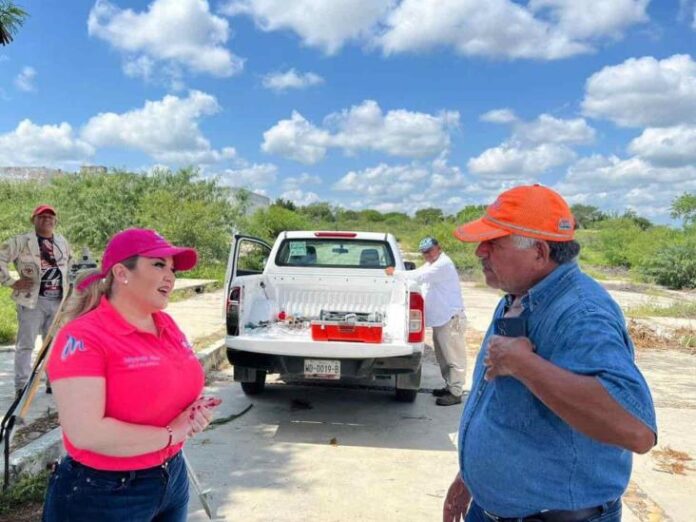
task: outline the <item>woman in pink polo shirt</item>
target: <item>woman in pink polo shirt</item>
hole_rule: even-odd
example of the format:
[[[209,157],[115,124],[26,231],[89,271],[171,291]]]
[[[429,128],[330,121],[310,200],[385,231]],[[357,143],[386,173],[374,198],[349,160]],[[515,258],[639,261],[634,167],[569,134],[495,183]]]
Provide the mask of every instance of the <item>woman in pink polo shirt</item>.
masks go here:
[[[69,313],[70,320],[57,335],[48,364],[48,371],[57,404],[67,456],[62,459],[50,481],[45,501],[43,518],[45,522],[64,521],[148,521],[171,522],[187,520],[188,481],[181,451],[185,439],[203,431],[209,423],[220,400],[201,396],[204,383],[204,373],[189,342],[170,316],[163,312],[175,283],[175,271],[192,269],[198,260],[195,249],[174,247],[154,230],[129,229],[112,236],[104,253],[101,270],[80,279]]]

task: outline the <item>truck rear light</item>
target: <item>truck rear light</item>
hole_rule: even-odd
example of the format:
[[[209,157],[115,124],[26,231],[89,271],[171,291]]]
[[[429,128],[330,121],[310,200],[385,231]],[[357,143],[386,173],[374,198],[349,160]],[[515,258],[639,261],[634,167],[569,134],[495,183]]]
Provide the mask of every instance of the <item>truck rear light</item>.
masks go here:
[[[423,342],[425,333],[424,320],[424,300],[421,294],[416,292],[411,292],[409,299],[409,317],[408,342]]]
[[[240,309],[242,297],[242,287],[236,286],[231,288],[227,301],[226,310],[226,319],[227,333],[228,335],[237,336],[239,335],[239,323]]]
[[[357,233],[353,232],[334,232],[329,231],[325,232],[314,232],[315,237],[341,238],[353,238],[357,236]]]

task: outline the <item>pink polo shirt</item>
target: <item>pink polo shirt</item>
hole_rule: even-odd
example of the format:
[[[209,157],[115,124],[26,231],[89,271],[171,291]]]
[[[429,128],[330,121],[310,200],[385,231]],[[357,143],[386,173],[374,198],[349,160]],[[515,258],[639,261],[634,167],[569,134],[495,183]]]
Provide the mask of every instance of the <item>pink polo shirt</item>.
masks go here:
[[[48,363],[47,372],[51,381],[74,377],[104,377],[106,383],[105,416],[129,423],[164,427],[200,396],[204,384],[204,373],[191,345],[170,316],[163,312],[152,314],[159,334],[157,335],[141,331],[126,321],[113,307],[105,297],[97,308],[67,324],[57,334]],[[68,454],[82,464],[101,470],[138,470],[159,465],[179,450],[183,444],[172,445],[167,449],[130,457],[113,457],[75,447],[64,433],[63,440]]]

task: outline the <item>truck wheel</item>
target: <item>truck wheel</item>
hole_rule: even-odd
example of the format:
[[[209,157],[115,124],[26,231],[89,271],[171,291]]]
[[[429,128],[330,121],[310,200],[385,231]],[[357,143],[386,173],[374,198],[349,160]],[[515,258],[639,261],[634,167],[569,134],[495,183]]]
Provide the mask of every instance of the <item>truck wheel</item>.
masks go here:
[[[262,370],[257,370],[255,380],[250,382],[241,382],[241,386],[243,391],[246,395],[257,395],[262,393],[265,387],[266,375],[266,371]]]
[[[396,395],[395,396],[397,401],[402,402],[406,402],[410,403],[414,402],[417,396],[419,390],[411,389],[401,389],[397,388],[395,391]]]

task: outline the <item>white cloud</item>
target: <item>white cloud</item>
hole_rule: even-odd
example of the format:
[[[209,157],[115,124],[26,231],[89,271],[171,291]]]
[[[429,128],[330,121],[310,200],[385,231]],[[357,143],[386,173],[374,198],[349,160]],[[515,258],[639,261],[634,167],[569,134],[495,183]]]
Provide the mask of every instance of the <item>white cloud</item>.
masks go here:
[[[353,153],[363,150],[371,150],[397,156],[417,158],[437,154],[449,147],[449,129],[458,125],[460,113],[453,111],[445,111],[435,116],[429,114],[402,110],[393,110],[384,114],[378,104],[370,99],[361,104],[326,117],[324,130],[307,121],[299,112],[293,112],[291,119],[281,121],[264,133],[263,150],[269,153],[278,154],[308,164],[313,164],[324,158],[328,148],[339,148],[348,153]]]
[[[264,87],[279,92],[289,89],[303,89],[324,83],[324,79],[320,76],[312,72],[300,73],[293,68],[283,73],[278,72],[268,74],[263,77],[262,82]]]
[[[359,171],[350,171],[334,184],[333,189],[337,191],[343,191],[364,196],[373,201],[392,201],[401,199],[413,192],[416,184],[429,176],[429,169],[415,165],[402,165],[392,166],[382,163],[377,166]]]
[[[259,27],[265,31],[290,30],[299,35],[305,45],[318,48],[329,54],[335,53],[348,41],[366,38],[372,28],[377,22],[394,4],[396,0],[294,0],[290,2],[283,0],[231,0],[220,11],[230,16],[245,14],[251,16]]]
[[[559,31],[570,38],[583,40],[606,37],[617,39],[621,37],[623,32],[632,25],[648,21],[646,10],[650,0],[585,0],[581,2],[574,0],[531,0],[528,7],[534,12],[543,12],[547,9],[550,17]]]
[[[237,187],[243,187],[255,190],[275,183],[277,176],[277,167],[273,164],[266,163],[262,164],[257,164],[247,165],[241,168],[235,169],[228,169],[218,176],[224,184]]]
[[[546,21],[538,19],[525,7],[510,0],[490,0],[483,4],[476,0],[404,0],[388,17],[385,23],[386,29],[379,38],[379,43],[386,54],[429,50],[437,47],[450,46],[462,55],[495,57],[557,59],[591,51],[591,47],[585,43],[574,41]]]
[[[0,134],[0,157],[5,165],[30,166],[74,166],[91,157],[94,153],[93,147],[73,134],[73,129],[69,124],[64,122],[57,125],[37,125],[26,118],[20,122],[15,130],[4,134]]]
[[[319,129],[309,122],[298,112],[293,111],[290,119],[282,120],[263,134],[264,138],[262,148],[265,152],[282,156],[307,164],[314,164],[323,159],[330,141],[330,136],[328,132]]]
[[[666,128],[646,128],[640,136],[630,142],[628,149],[631,153],[657,166],[674,167],[682,165],[696,164],[696,126],[687,126],[684,125]]]
[[[518,120],[513,110],[506,108],[488,111],[480,116],[480,120],[485,122],[494,123],[498,123],[502,124],[507,123],[512,123]]]
[[[585,120],[580,118],[562,120],[546,114],[541,114],[536,120],[529,122],[521,122],[514,127],[513,141],[514,140],[524,143],[543,144],[541,143],[587,144],[591,143],[595,137],[595,132],[593,128],[589,126]]]
[[[187,98],[180,98],[169,94],[159,101],[147,101],[143,108],[129,111],[121,114],[111,113],[101,113],[91,118],[82,130],[82,137],[87,141],[99,147],[123,147],[143,151],[157,161],[170,164],[199,164],[214,163],[235,157],[235,148],[229,147],[218,150],[213,149],[198,127],[199,120],[204,116],[216,114],[220,108],[214,96],[198,91],[191,91]]]
[[[349,193],[351,200],[342,203],[347,207],[355,209],[373,208],[382,212],[397,211],[411,213],[421,208],[432,207],[440,208],[447,213],[457,212],[464,205],[492,201],[502,188],[512,186],[512,182],[505,181],[475,180],[465,175],[458,166],[450,164],[446,154],[443,154],[429,163],[413,162],[409,164],[391,165],[383,163],[376,166],[357,171],[350,171],[335,183],[332,188],[335,193]],[[521,182],[527,182],[526,178],[521,178]]]
[[[696,191],[696,167],[690,165],[672,168],[654,166],[639,158],[622,159],[615,156],[607,157],[596,155],[580,160],[570,167],[565,178],[553,187],[571,203],[590,204],[604,209],[622,212],[627,208],[636,209],[640,214],[666,222],[672,200],[684,191]]]
[[[306,188],[306,186],[313,187],[322,184],[322,180],[319,176],[311,175],[305,172],[298,177],[288,177],[283,180],[283,187],[288,190]]]
[[[152,77],[154,65],[162,65],[158,72],[171,73],[173,66],[176,76],[179,66],[196,73],[205,73],[220,77],[227,77],[239,72],[243,67],[243,60],[232,54],[225,46],[229,33],[228,21],[211,13],[207,0],[154,0],[144,12],[136,12],[131,9],[122,9],[106,0],[97,0],[89,13],[88,22],[88,31],[90,35],[104,40],[124,55],[124,71],[133,76]]]
[[[293,189],[285,192],[281,194],[280,198],[291,201],[297,205],[302,206],[306,206],[317,202],[321,200],[317,193],[311,192],[305,192],[300,189]]]
[[[696,62],[688,55],[674,55],[661,61],[652,57],[632,58],[618,65],[605,67],[587,80],[585,98],[582,105],[585,114],[592,117],[609,119],[623,127],[641,127],[646,126],[661,127],[692,123],[696,123]]]
[[[279,0],[229,0],[221,12],[230,16],[244,14],[253,18],[258,26],[267,31],[291,30],[298,36],[305,45],[318,48],[331,55],[350,42],[355,42],[369,48],[381,48],[385,54],[421,52],[440,47],[451,47],[461,55],[509,58],[558,59],[593,51],[600,40],[620,38],[631,26],[648,21],[646,7],[649,0],[532,0],[526,5],[516,0],[428,0],[297,0],[290,2]]]
[[[469,160],[467,165],[470,172],[482,175],[491,175],[501,178],[518,178],[522,176],[528,176],[542,174],[550,169],[567,163],[576,157],[574,152],[566,146],[554,144],[542,144],[529,148],[522,148],[508,143],[504,143],[497,147],[487,149],[480,155]]]
[[[490,148],[467,162],[469,171],[476,174],[495,176],[499,178],[514,179],[541,174],[551,169],[572,161],[576,157],[569,145],[579,145],[591,143],[595,136],[595,131],[582,118],[570,119],[559,119],[544,113],[535,120],[528,122],[520,120],[510,111],[504,109],[489,112],[480,117],[485,121],[497,123],[511,123],[513,130],[511,137],[496,147]]]
[[[32,92],[36,91],[36,87],[34,83],[37,74],[35,68],[28,66],[24,66],[14,81],[16,87],[20,90],[26,92]]]

